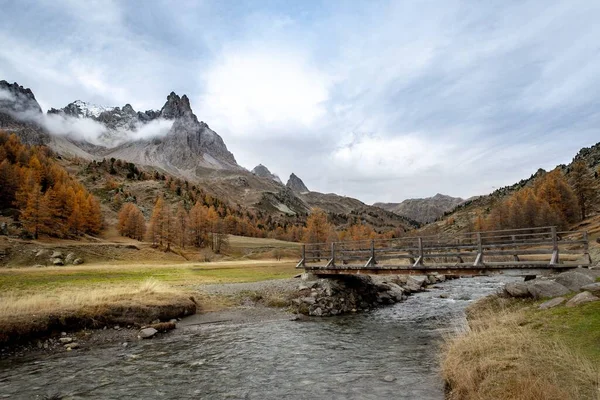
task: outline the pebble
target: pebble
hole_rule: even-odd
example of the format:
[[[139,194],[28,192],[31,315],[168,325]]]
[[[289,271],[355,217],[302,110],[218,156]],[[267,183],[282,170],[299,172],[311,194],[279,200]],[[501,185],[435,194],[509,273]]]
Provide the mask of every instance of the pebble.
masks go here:
[[[383,381],[388,382],[393,382],[397,379],[393,376],[391,375],[387,375],[383,377]]]
[[[72,338],[68,337],[63,337],[59,338],[60,343],[65,344],[71,343],[73,340]]]

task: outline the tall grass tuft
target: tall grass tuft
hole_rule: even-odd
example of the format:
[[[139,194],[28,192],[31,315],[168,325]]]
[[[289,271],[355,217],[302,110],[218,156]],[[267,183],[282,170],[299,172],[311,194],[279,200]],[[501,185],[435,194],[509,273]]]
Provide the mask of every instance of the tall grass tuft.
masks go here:
[[[491,400],[495,399],[510,400],[576,400],[583,399],[600,400],[600,371],[598,366],[576,354],[561,342],[553,341],[527,324],[526,314],[523,310],[506,307],[501,298],[492,298],[475,305],[469,312],[469,324],[462,333],[448,339],[444,347],[442,366],[442,374],[448,385],[447,398],[451,400]]]

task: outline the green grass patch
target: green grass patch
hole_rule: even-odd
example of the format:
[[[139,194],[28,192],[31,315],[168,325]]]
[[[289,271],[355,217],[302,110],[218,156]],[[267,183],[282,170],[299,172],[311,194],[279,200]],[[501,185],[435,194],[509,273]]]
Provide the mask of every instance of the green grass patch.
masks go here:
[[[535,303],[535,307],[527,311],[531,326],[556,340],[560,340],[573,349],[582,355],[595,361],[600,365],[600,302],[593,302],[574,307],[566,307],[563,305],[556,308],[545,310],[537,310],[537,303]]]

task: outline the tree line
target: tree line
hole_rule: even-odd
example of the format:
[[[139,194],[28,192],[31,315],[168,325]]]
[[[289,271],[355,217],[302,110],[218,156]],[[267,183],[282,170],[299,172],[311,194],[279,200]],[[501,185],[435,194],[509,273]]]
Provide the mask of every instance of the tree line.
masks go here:
[[[595,173],[591,171],[583,161],[579,160],[574,162],[565,174],[559,167],[537,178],[530,187],[526,187],[514,193],[506,199],[494,204],[487,215],[481,214],[477,215],[474,225],[474,230],[488,230],[511,229],[546,226],[556,226],[562,229],[567,229],[568,225],[585,219],[596,206],[599,196],[598,184]]]
[[[102,214],[98,200],[91,194],[61,166],[54,159],[54,155],[47,147],[23,145],[15,134],[0,133],[0,209],[16,209],[15,217],[20,223],[25,233],[36,239],[41,234],[64,238],[98,233],[102,227]]]

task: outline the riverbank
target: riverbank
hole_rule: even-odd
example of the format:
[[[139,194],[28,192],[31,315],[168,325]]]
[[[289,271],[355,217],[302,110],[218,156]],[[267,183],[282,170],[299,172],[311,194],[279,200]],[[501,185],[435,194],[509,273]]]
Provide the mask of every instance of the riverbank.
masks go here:
[[[89,264],[78,266],[0,269],[0,348],[4,352],[20,345],[30,348],[51,348],[53,343],[45,340],[59,337],[61,332],[80,333],[81,341],[89,338],[85,331],[118,327],[116,331],[126,338],[129,333],[136,334],[138,328],[156,320],[167,321],[193,314],[197,311],[212,311],[242,304],[248,299],[260,300],[251,292],[230,296],[200,289],[204,285],[216,285],[235,282],[245,283],[282,278],[290,278],[296,274],[293,263],[284,261],[245,261],[236,262],[192,263]]]
[[[467,309],[468,326],[463,333],[448,340],[443,351],[442,372],[448,387],[447,399],[530,399],[563,400],[600,399],[600,301],[569,308],[564,306],[541,310],[537,307],[543,300],[519,299],[494,295],[476,302]]]

